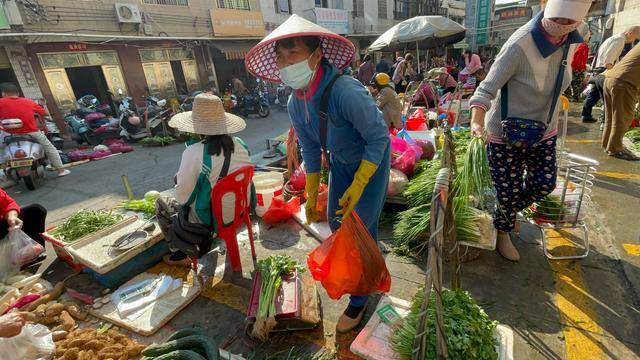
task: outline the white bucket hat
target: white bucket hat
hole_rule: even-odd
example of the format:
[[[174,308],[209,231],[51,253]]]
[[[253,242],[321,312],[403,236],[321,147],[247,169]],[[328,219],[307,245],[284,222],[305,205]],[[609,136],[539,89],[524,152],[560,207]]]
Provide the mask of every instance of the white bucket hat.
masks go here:
[[[552,18],[565,18],[580,22],[583,20],[588,13],[592,4],[592,0],[549,0],[544,9],[544,17],[549,19]]]
[[[183,132],[192,133],[202,135],[219,135],[238,133],[246,128],[246,124],[244,120],[238,116],[225,112],[222,101],[219,97],[209,94],[201,94],[195,97],[193,104],[193,111],[184,112],[174,115],[169,122],[169,126]]]
[[[276,64],[276,56],[275,45],[278,40],[289,38],[304,36],[315,36],[320,38],[321,46],[324,57],[331,63],[341,69],[350,64],[355,53],[355,46],[349,40],[301,17],[294,14],[261,41],[248,52],[245,58],[245,66],[254,76],[273,82],[280,82],[279,70]]]

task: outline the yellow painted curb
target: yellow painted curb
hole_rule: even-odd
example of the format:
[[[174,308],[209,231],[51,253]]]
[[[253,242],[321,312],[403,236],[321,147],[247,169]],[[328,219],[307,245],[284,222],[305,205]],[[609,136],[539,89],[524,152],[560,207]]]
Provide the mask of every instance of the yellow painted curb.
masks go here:
[[[597,176],[601,176],[618,179],[625,180],[640,180],[640,174],[631,173],[613,172],[601,171],[597,171],[596,174]]]

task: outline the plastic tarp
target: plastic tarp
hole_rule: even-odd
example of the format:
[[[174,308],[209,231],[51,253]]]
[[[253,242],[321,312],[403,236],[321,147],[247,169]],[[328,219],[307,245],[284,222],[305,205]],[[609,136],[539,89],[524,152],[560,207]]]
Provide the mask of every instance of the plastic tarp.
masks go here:
[[[417,16],[399,23],[388,30],[372,43],[368,51],[377,51],[385,49],[390,50],[397,48],[404,48],[405,44],[412,46],[417,42],[420,49],[427,49],[445,46],[461,41],[465,38],[466,30],[463,26],[443,16]]]

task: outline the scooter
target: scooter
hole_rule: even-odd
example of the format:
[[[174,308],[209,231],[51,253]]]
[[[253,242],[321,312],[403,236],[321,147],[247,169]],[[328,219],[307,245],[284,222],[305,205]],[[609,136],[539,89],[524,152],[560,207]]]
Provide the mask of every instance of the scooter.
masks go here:
[[[85,95],[76,102],[77,110],[67,114],[64,118],[67,129],[71,136],[78,144],[87,143],[93,146],[100,144],[104,140],[110,138],[120,138],[120,131],[118,119],[108,117],[103,113],[95,110],[99,103],[96,97],[92,95]]]
[[[292,89],[284,84],[285,83],[280,83],[276,89],[277,95],[275,102],[275,104],[279,105],[281,109],[287,109],[287,108],[289,97],[292,91]]]
[[[251,114],[257,114],[263,118],[269,116],[270,112],[270,108],[268,99],[266,91],[264,91],[260,80],[257,80],[258,84],[251,94],[240,95],[238,99],[238,104],[236,110],[241,116],[246,117]]]
[[[146,130],[146,129],[140,118],[135,111],[135,106],[131,97],[123,97],[118,107],[119,114],[118,122],[121,130],[120,132],[120,136],[130,141],[137,141],[147,137],[151,136],[150,132]]]
[[[181,95],[177,98],[180,103],[180,109],[182,112],[191,111],[193,106],[193,102],[196,96],[201,94],[204,92],[202,91],[196,91],[188,95]]]
[[[22,179],[29,190],[34,190],[37,184],[45,178],[45,169],[47,161],[43,147],[38,143],[36,139],[28,135],[12,135],[3,132],[4,137],[2,143],[2,161],[0,165],[8,176],[18,182]],[[1,129],[20,129],[23,125],[21,119],[4,119],[0,124]]]
[[[146,99],[146,108],[143,114],[144,121],[146,122],[148,128],[153,136],[160,135],[168,136],[172,134],[172,129],[167,125],[173,113],[172,109],[166,108],[167,100],[152,96],[148,96]]]

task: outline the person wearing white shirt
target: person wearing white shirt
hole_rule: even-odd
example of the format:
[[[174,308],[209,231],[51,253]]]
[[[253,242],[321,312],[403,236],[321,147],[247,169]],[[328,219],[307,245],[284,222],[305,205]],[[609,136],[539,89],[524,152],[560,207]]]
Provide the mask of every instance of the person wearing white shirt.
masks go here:
[[[599,72],[610,69],[617,63],[623,51],[625,44],[631,44],[640,38],[640,26],[632,26],[624,32],[610,37],[601,44],[598,51],[594,71]],[[596,121],[592,115],[592,109],[602,97],[602,93],[603,77],[595,76],[583,106],[582,115],[582,121],[587,123]]]
[[[175,199],[180,206],[189,206],[188,222],[209,225],[215,234],[218,222],[228,223],[233,221],[235,201],[233,194],[226,194],[222,199],[222,219],[214,219],[211,211],[210,194],[219,179],[245,166],[252,166],[247,146],[240,138],[229,136],[245,129],[246,124],[243,119],[233,114],[225,113],[221,99],[215,95],[207,94],[202,94],[195,97],[192,112],[185,112],[175,115],[170,121],[168,125],[180,131],[200,135],[202,140],[188,146],[183,152],[179,169],[176,175]],[[192,264],[186,253],[177,251],[164,257],[166,264],[188,267]],[[222,174],[226,158],[230,158],[227,174]],[[209,182],[199,181],[201,176],[208,176]],[[204,157],[210,157],[210,162]],[[202,197],[207,200],[201,202]],[[170,248],[180,248],[176,246]]]

